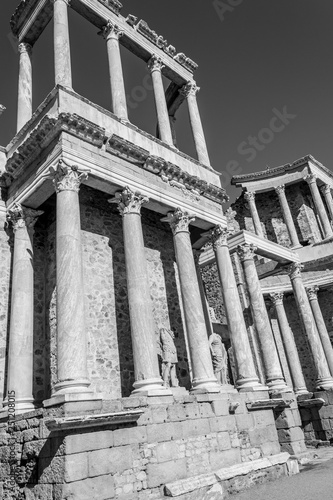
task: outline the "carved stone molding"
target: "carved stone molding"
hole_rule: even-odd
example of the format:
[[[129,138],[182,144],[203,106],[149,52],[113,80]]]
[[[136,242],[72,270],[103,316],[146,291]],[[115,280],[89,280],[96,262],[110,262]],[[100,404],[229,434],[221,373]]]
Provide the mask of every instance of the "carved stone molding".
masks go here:
[[[251,192],[250,191],[246,191],[244,194],[244,199],[247,201],[253,201],[255,200],[255,196],[256,192],[255,191]]]
[[[164,63],[163,65],[162,59],[154,55],[154,56],[151,57],[148,63],[148,68],[150,72],[157,71],[161,71],[164,67]]]
[[[58,1],[63,1],[69,8],[71,0],[51,0],[53,4],[54,3]]]
[[[319,290],[319,286],[315,285],[310,287],[309,287],[306,289],[308,297],[310,301],[313,300],[318,300],[317,294]]]
[[[280,186],[276,186],[275,189],[276,193],[279,195],[285,192],[285,185],[278,185]]]
[[[320,187],[321,192],[325,195],[327,195],[331,194],[332,187],[330,185],[326,184],[325,184]]]
[[[288,274],[290,277],[290,279],[294,279],[298,277],[301,277],[301,272],[304,268],[304,265],[300,263],[294,262],[288,268]]]
[[[216,251],[218,247],[228,246],[228,242],[227,241],[230,234],[228,228],[224,227],[221,225],[216,225],[214,229],[211,231],[211,235],[210,240],[211,240],[214,251]]]
[[[115,194],[115,197],[109,200],[110,203],[115,203],[118,205],[118,209],[121,215],[123,216],[127,214],[136,214],[141,215],[141,209],[142,205],[149,202],[149,198],[143,195],[139,192],[133,192],[127,185],[124,190]]]
[[[123,6],[118,0],[97,0],[104,5],[113,12],[118,15],[119,15],[120,12]]]
[[[84,170],[80,169],[77,165],[72,165],[68,164],[65,160],[61,159],[58,163],[56,167],[51,166],[47,175],[47,177],[52,177],[54,186],[57,193],[64,191],[72,191],[79,192],[80,186],[82,182],[88,178],[89,170]]]
[[[30,56],[32,53],[32,46],[28,43],[23,42],[18,44],[18,50],[19,54],[26,53],[28,53]]]
[[[283,304],[284,292],[274,292],[269,294],[270,298],[274,306],[278,305],[282,305]]]
[[[317,182],[317,177],[314,173],[310,173],[303,178],[308,184],[313,184]]]
[[[7,210],[7,218],[6,216],[7,223],[11,223],[13,227],[14,232],[21,228],[26,227],[29,229],[33,228],[39,216],[45,212],[24,207],[20,204],[15,202],[11,208]]]
[[[247,260],[253,260],[257,248],[255,245],[246,243],[245,244],[237,246],[237,253],[239,256],[242,262],[246,261]]]
[[[195,82],[189,81],[187,84],[182,87],[179,91],[180,94],[186,98],[191,95],[192,96],[196,96],[196,94],[200,91],[200,87],[197,86]]]
[[[191,222],[195,220],[195,216],[190,214],[186,211],[178,207],[174,212],[170,212],[167,216],[160,220],[169,223],[174,236],[175,235],[181,232],[189,232],[189,226]]]
[[[101,32],[98,34],[100,34],[106,39],[104,40],[113,39],[119,40],[119,39],[124,33],[118,25],[109,20],[108,20],[107,24],[103,27]]]

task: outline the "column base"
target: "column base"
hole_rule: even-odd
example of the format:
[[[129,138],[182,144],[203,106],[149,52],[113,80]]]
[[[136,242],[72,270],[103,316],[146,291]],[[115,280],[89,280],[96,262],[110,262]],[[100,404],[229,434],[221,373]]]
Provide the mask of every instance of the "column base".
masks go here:
[[[9,415],[11,413],[14,415],[20,414],[33,411],[36,409],[32,398],[21,398],[19,399],[15,399],[15,402],[10,402],[9,403],[7,399],[4,400],[3,405],[3,410],[8,412]],[[8,404],[15,405],[10,407],[11,411],[8,411],[10,409],[9,408]]]
[[[316,382],[316,390],[332,390],[333,388],[333,378],[331,377],[325,377],[327,378],[318,379]]]
[[[193,394],[215,393],[220,393],[221,391],[221,387],[218,383],[215,377],[214,378],[210,378],[198,380],[194,379],[192,382],[192,388],[190,389],[190,393]]]
[[[134,389],[131,394],[136,396],[140,395],[141,396],[167,396],[172,395],[171,389],[163,386],[163,380],[160,378],[155,378],[153,379],[149,379],[137,381],[133,384]]]
[[[268,382],[267,384],[269,391],[270,394],[277,392],[281,393],[286,392],[290,392],[293,390],[292,389],[288,387],[284,380],[279,379]]]
[[[245,392],[264,391],[268,391],[268,387],[261,384],[257,378],[246,378],[248,379],[243,379],[237,380],[236,387],[239,392]]]
[[[296,397],[301,399],[303,398],[307,399],[311,397],[312,397],[312,393],[310,393],[305,387],[303,388],[294,389],[294,390]]]
[[[220,393],[227,394],[233,393],[237,393],[238,392],[234,386],[230,384],[221,384],[220,387]]]
[[[64,394],[76,394],[76,393],[80,394],[93,393],[93,390],[89,388],[90,384],[89,380],[85,378],[81,379],[69,380],[58,381],[54,387],[54,392],[52,397],[57,395]]]
[[[303,245],[299,244],[296,245],[291,247],[291,250],[295,250],[303,248]]]
[[[103,395],[99,393],[89,392],[84,393],[80,393],[76,392],[77,393],[56,393],[52,395],[50,399],[43,401],[43,407],[46,408],[57,405],[65,403],[74,402],[83,402],[88,401],[86,402],[102,400],[103,399]]]

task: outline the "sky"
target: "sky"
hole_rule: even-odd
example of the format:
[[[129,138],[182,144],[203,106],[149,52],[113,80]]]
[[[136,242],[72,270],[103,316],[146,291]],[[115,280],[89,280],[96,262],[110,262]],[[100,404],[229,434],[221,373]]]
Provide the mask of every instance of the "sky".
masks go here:
[[[253,172],[291,162],[307,154],[311,154],[333,171],[331,156],[332,145],[333,69],[331,53],[333,44],[333,1],[326,0],[123,0],[122,15],[131,13],[145,20],[149,26],[199,65],[194,77],[199,87],[198,101],[212,166],[221,173],[221,181],[233,201],[240,191],[230,185],[231,175]],[[70,9],[70,28],[74,90],[105,108],[110,108],[110,92],[105,42],[95,28]],[[17,4],[16,0],[0,0],[0,103],[7,108],[0,118],[0,145],[5,146],[15,134],[17,95],[18,58],[15,40],[10,33],[9,20]],[[153,95],[145,63],[122,48],[122,61],[131,122],[154,135],[156,127]],[[52,27],[51,22],[33,48],[33,104],[34,110],[52,89],[54,81],[53,66]],[[177,115],[176,129],[179,149],[191,155],[195,155],[186,107],[184,104]]]

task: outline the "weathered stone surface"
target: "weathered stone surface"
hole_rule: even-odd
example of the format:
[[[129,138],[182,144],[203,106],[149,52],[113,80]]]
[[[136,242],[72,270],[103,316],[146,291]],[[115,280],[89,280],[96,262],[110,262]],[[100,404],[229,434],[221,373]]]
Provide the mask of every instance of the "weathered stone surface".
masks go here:
[[[187,476],[186,463],[186,459],[179,459],[166,462],[159,464],[155,464],[151,463],[147,465],[147,484],[149,488],[153,488],[169,482],[184,478]]]
[[[104,448],[108,448],[113,446],[114,442],[114,436],[113,431],[107,430],[105,431],[93,432],[78,434],[69,435],[64,438],[64,442],[66,451],[66,454],[72,454],[96,450]]]
[[[58,499],[65,500],[108,500],[114,497],[114,479],[110,474],[86,479],[85,480],[66,484],[63,487],[62,496]]]
[[[106,474],[113,474],[117,472],[121,472],[132,467],[132,462],[133,458],[132,449],[130,446],[120,446],[122,447],[99,450],[88,453],[88,467],[89,471],[88,473],[89,477],[99,476]]]
[[[215,474],[204,474],[198,476],[178,481],[174,483],[169,483],[165,485],[165,495],[175,497],[204,487],[214,485],[217,481]]]

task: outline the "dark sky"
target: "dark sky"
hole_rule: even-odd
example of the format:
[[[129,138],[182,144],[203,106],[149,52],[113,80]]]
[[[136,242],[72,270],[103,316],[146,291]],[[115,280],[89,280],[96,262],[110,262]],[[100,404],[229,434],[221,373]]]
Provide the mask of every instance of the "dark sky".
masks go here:
[[[309,153],[331,169],[333,85],[332,47],[333,43],[333,0],[220,0],[221,8],[215,7],[213,0],[124,0],[122,14],[132,13],[147,21],[150,27],[163,36],[180,51],[195,60],[200,65],[194,77],[201,88],[198,99],[212,164],[216,170],[222,172],[222,182],[233,199],[238,190],[229,187],[230,173],[252,172],[292,161]],[[109,83],[105,42],[87,22],[71,11],[70,20],[74,90],[105,107],[109,107]],[[9,27],[9,19],[18,2],[11,0],[1,0],[0,13],[0,103],[8,108],[0,118],[0,145],[6,145],[15,133],[18,58]],[[123,49],[123,60],[126,88],[130,103],[130,120],[153,134],[155,129],[153,97],[146,75],[145,65]],[[52,26],[50,24],[34,48],[34,107],[38,106],[53,86]],[[185,105],[177,120],[177,133],[180,149],[194,155]],[[283,112],[292,116],[284,118],[285,123],[271,119]]]

